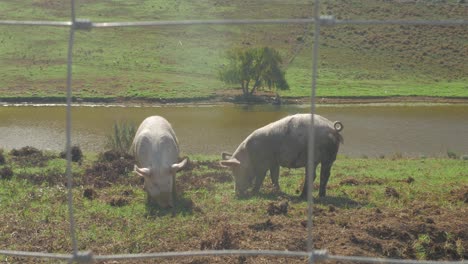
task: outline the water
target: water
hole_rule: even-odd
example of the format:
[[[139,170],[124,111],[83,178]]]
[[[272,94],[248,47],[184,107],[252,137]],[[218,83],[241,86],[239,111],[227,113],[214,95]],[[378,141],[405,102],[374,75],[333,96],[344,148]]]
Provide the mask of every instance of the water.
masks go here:
[[[340,120],[344,125],[343,135],[345,144],[341,146],[339,153],[351,157],[391,155],[400,154],[404,156],[446,156],[447,150],[460,154],[468,154],[468,105],[389,105],[385,106],[371,105],[347,106],[318,106],[316,112],[333,121]],[[273,106],[267,105],[250,107],[233,105],[215,106],[172,106],[150,107],[102,107],[77,106],[72,108],[72,141],[86,151],[101,151],[105,149],[106,136],[111,133],[113,123],[117,121],[132,122],[137,125],[146,117],[152,115],[162,115],[171,122],[179,140],[182,154],[210,154],[217,155],[223,151],[233,152],[239,143],[255,129],[290,114],[308,112],[309,106]],[[63,150],[65,145],[65,106],[0,106],[0,147],[8,149],[32,146],[42,149]]]

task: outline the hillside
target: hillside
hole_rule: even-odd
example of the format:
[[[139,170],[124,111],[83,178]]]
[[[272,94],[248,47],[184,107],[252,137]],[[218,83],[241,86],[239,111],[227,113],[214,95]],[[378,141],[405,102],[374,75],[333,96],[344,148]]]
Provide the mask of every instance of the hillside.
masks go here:
[[[75,36],[73,90],[74,96],[95,101],[139,99],[189,101],[231,97],[242,93],[235,87],[227,87],[217,79],[217,69],[225,62],[223,56],[226,51],[234,47],[270,46],[280,51],[284,58],[290,90],[280,93],[284,97],[305,97],[310,96],[313,25],[211,25],[202,26],[143,27],[95,29],[77,32]],[[369,26],[343,25],[322,28],[320,43],[319,76],[317,95],[321,97],[419,96],[468,97],[468,26],[405,26],[393,25]],[[68,28],[0,26],[0,64],[2,68],[0,82],[0,100],[64,100]],[[219,0],[181,1],[109,1],[77,1],[77,17],[89,19],[94,22],[205,19],[251,18],[302,18],[311,16],[313,9],[312,1],[235,1]],[[333,0],[321,4],[321,13],[341,19],[410,19],[415,20],[466,19],[468,12],[468,4],[462,4],[457,1],[405,1],[397,0],[363,1]],[[69,4],[50,0],[31,1],[19,0],[14,2],[0,0],[0,20],[44,20],[69,21]]]

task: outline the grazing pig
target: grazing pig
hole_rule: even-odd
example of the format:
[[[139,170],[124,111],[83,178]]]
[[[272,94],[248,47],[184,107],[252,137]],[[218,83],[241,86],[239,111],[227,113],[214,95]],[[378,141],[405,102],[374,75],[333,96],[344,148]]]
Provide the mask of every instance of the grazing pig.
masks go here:
[[[262,184],[267,171],[269,170],[273,185],[279,190],[279,167],[294,168],[306,167],[306,175],[302,192],[301,197],[305,198],[307,195],[307,180],[308,140],[309,130],[311,123],[311,114],[296,114],[281,119],[256,130],[252,133],[241,143],[233,154],[223,153],[220,164],[225,167],[229,167],[233,172],[235,183],[235,191],[238,196],[243,196],[249,187],[253,186],[253,193],[257,192]],[[332,122],[319,115],[314,115],[315,139],[313,174],[313,179],[315,179],[315,171],[318,164],[321,163],[319,196],[322,197],[326,195],[326,186],[329,178],[332,165],[335,160],[339,148],[339,144],[343,142],[343,137],[338,133],[342,130],[343,126],[340,121]]]
[[[135,172],[144,178],[144,189],[147,193],[149,203],[155,203],[164,208],[173,207],[176,193],[175,190],[175,173],[186,165],[188,159],[178,162],[179,154],[179,148],[176,136],[171,126],[167,120],[159,116],[152,116],[145,119],[139,126],[132,144],[132,151],[136,159]]]

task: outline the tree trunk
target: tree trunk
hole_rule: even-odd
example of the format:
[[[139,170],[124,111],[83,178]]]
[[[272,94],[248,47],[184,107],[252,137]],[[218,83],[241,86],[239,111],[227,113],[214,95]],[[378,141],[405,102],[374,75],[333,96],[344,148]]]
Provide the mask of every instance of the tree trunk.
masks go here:
[[[249,81],[244,81],[242,85],[243,93],[244,97],[248,97],[249,93]]]
[[[255,82],[255,83],[251,91],[250,90],[250,95],[253,95],[259,86],[260,82],[260,81],[258,78]]]

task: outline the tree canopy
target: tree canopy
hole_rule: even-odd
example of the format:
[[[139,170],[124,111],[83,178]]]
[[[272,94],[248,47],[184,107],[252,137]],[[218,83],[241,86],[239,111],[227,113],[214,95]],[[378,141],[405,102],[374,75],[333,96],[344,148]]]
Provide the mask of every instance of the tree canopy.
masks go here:
[[[241,86],[244,96],[249,96],[254,94],[258,89],[266,87],[271,90],[274,89],[278,89],[282,90],[289,89],[289,86],[285,78],[285,73],[281,68],[282,59],[278,51],[272,48],[266,47],[261,48],[253,48],[245,50],[237,49],[228,51],[226,56],[229,61],[228,64],[223,67],[219,70],[219,78],[224,82],[230,84],[238,84]]]

